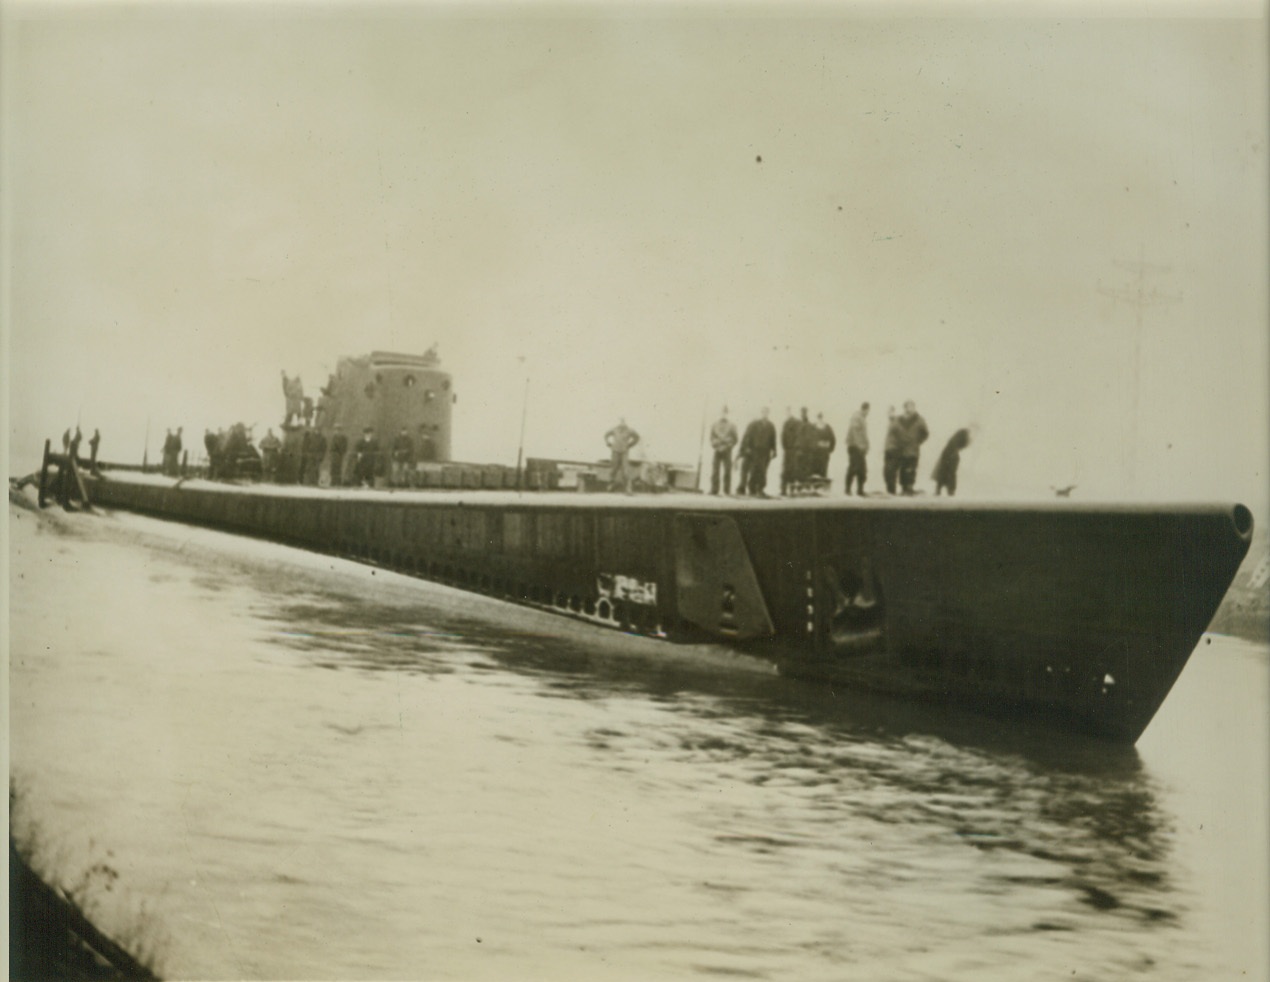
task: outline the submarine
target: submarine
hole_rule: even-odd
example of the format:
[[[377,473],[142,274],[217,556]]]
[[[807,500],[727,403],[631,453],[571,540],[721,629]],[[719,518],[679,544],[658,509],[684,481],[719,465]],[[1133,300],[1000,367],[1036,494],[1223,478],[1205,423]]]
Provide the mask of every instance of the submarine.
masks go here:
[[[1154,717],[1212,619],[1252,541],[1253,515],[1243,504],[1222,502],[1187,504],[987,503],[948,498],[721,498],[683,491],[696,480],[665,467],[651,483],[665,494],[586,494],[597,472],[577,463],[531,459],[523,469],[451,461],[452,381],[432,350],[422,356],[381,352],[342,361],[324,389],[309,429],[369,433],[381,448],[402,428],[429,434],[429,460],[415,461],[404,487],[346,486],[351,462],[323,457],[322,486],[174,477],[107,465],[81,481],[92,503],[254,536],[364,562],[615,630],[676,643],[719,642],[768,660],[785,675],[974,709],[994,718],[1019,718],[1132,745]]]

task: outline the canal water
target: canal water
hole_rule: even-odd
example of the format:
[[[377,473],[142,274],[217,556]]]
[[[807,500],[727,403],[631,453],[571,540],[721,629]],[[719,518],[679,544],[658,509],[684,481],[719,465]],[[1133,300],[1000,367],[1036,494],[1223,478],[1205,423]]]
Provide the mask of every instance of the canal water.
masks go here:
[[[43,874],[75,895],[104,930],[147,955],[167,977],[207,979],[533,979],[1208,980],[1267,978],[1268,651],[1264,646],[1208,635],[1137,748],[1122,748],[782,679],[723,648],[677,648],[609,633],[344,561],[141,517],[40,514],[10,505],[10,749],[12,833]]]

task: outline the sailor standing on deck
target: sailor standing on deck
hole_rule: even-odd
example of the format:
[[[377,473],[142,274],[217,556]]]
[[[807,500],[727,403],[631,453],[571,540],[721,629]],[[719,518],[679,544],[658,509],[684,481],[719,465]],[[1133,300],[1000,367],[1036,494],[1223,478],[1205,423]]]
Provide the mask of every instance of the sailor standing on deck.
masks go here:
[[[899,451],[900,436],[899,431],[899,417],[892,405],[888,410],[888,427],[885,439],[884,450],[883,475],[885,487],[888,494],[894,495],[897,490],[897,482],[900,464]]]
[[[344,459],[348,449],[348,440],[347,435],[343,433],[341,424],[336,423],[333,428],[333,432],[330,441],[330,485],[337,488],[343,484]]]
[[[99,429],[95,428],[92,438],[89,440],[90,452],[90,473],[97,474],[97,462],[99,445],[101,439]]]
[[[374,486],[375,472],[379,446],[372,427],[366,426],[354,449],[355,457],[354,481],[357,486]]]
[[[169,476],[178,476],[179,466],[179,460],[182,448],[182,428],[179,427],[174,435],[169,429],[163,445],[163,472]]]
[[[321,388],[315,409],[314,425],[321,429],[325,429],[329,419],[332,401],[331,396],[335,382],[335,378],[332,374],[328,379],[327,385]]]
[[[298,473],[296,479],[299,484],[306,485],[310,483],[311,462],[313,451],[313,432],[309,427],[303,427],[300,432],[300,447]]]
[[[737,427],[728,419],[728,409],[724,406],[720,418],[712,426],[710,435],[711,445],[713,449],[713,459],[711,485],[711,495],[718,495],[720,490],[720,471],[723,477],[723,494],[731,494],[731,482],[732,452],[738,441]]]
[[[916,410],[914,401],[910,400],[904,404],[904,413],[898,419],[898,441],[899,475],[902,493],[911,496],[914,492],[921,444],[925,442],[929,434],[925,420]]]
[[[220,443],[219,436],[209,428],[205,428],[204,443],[208,461],[208,479],[214,479],[218,477],[219,451]],[[272,479],[266,474],[264,479],[269,480]],[[262,451],[264,446],[264,441],[262,441]]]
[[[945,489],[950,497],[955,496],[957,485],[957,476],[961,451],[968,447],[971,441],[969,429],[963,428],[956,431],[947,443],[942,451],[932,475],[936,485],[936,496],[940,495]]]
[[[415,449],[413,440],[409,434],[407,428],[402,426],[393,441],[391,448],[392,473],[391,478],[393,486],[405,486],[408,480],[407,475],[409,471],[413,469]]]
[[[283,427],[282,447],[277,474],[278,483],[292,484],[301,482],[303,464],[304,437],[302,428],[297,425]],[[229,450],[227,444],[223,443],[223,457],[226,461],[227,476],[231,476],[234,466],[233,455]]]
[[[321,464],[326,455],[327,447],[327,439],[321,430],[315,428],[310,431],[311,434],[307,461],[308,479],[306,483],[316,486],[320,483]]]
[[[627,469],[629,453],[632,448],[639,443],[640,437],[638,433],[627,425],[623,417],[618,424],[607,432],[604,439],[611,452],[612,473],[609,490],[616,490],[619,482],[625,493],[630,493],[629,475]]]
[[[837,444],[837,438],[830,424],[825,421],[823,413],[818,413],[816,422],[814,426],[815,444],[811,469],[811,476],[827,480],[829,460]]]
[[[864,496],[864,485],[867,478],[867,454],[869,447],[867,428],[867,419],[870,407],[868,402],[864,402],[859,410],[851,416],[845,442],[848,455],[848,466],[846,474],[844,493],[850,495],[853,482],[858,486],[856,493],[860,496]]]
[[[811,421],[806,407],[801,408],[798,424],[792,475],[791,480],[798,484],[805,484],[813,474],[818,438],[816,427]]]
[[[774,424],[769,420],[769,407],[763,407],[760,418],[752,421],[747,427],[742,443],[742,453],[746,458],[748,465],[748,492],[751,496],[765,498],[769,496],[765,492],[768,466],[776,454],[777,436]]]
[[[783,452],[783,456],[780,483],[780,492],[782,496],[787,495],[790,484],[796,480],[795,471],[796,467],[799,437],[801,430],[799,418],[794,415],[792,407],[787,407],[787,416],[783,423],[780,434],[780,445]]]
[[[268,428],[266,435],[260,442],[260,449],[262,456],[262,479],[267,482],[272,482],[276,480],[279,455],[283,444],[273,432],[272,428]],[[208,441],[216,439],[209,429],[205,438],[209,453],[209,459],[214,459],[218,454],[213,454],[213,447],[219,445]],[[217,476],[215,472],[215,463],[213,463],[213,476]]]
[[[743,438],[736,453],[736,462],[739,468],[738,475],[736,495],[743,496],[748,494],[749,486],[750,464],[749,451]]]
[[[297,421],[302,417],[303,409],[303,387],[301,379],[298,375],[293,379],[289,379],[284,370],[280,373],[285,403],[285,416],[283,424],[284,428],[290,425],[293,420]]]

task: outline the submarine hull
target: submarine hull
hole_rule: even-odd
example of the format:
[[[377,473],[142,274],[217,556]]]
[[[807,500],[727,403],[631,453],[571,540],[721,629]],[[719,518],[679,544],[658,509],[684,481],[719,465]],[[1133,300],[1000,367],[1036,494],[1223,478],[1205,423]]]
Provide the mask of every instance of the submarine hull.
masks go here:
[[[232,486],[119,473],[91,480],[94,503],[256,536],[364,561],[618,630],[676,641],[717,640],[769,658],[786,674],[972,707],[996,715],[1024,717],[1122,742],[1134,743],[1154,716],[1215,613],[1251,541],[1252,516],[1242,505],[994,505],[918,499],[808,499],[774,502],[673,495],[637,497],[559,493],[322,491],[318,489]]]

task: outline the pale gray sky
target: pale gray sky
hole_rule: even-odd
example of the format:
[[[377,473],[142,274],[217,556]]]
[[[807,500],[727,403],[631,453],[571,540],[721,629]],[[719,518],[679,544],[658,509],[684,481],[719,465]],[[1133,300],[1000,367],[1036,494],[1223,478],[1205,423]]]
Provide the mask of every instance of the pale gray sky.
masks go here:
[[[913,397],[934,431],[922,475],[956,427],[980,427],[962,466],[967,494],[1038,492],[1073,480],[1093,495],[1264,500],[1268,478],[1267,26],[1264,4],[1121,6],[1118,19],[1075,5],[692,5],[44,4],[4,4],[4,199],[11,467],[20,470],[77,418],[103,430],[105,458],[139,460],[149,418],[151,455],[171,425],[198,446],[204,426],[279,422],[281,368],[316,390],[340,356],[382,349],[421,352],[435,342],[456,381],[455,456],[514,463],[525,372],[531,377],[527,453],[592,459],[619,413],[644,434],[650,456],[695,463],[702,415],[727,403],[742,424],[764,404],[824,411],[839,433],[861,399],[874,404],[873,440],[880,446],[885,408]],[[1152,265],[1141,285],[1160,302],[1139,309],[1130,301],[1139,260]]]

